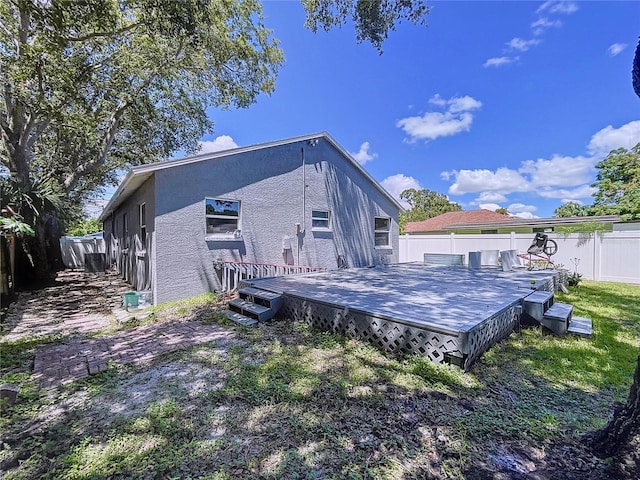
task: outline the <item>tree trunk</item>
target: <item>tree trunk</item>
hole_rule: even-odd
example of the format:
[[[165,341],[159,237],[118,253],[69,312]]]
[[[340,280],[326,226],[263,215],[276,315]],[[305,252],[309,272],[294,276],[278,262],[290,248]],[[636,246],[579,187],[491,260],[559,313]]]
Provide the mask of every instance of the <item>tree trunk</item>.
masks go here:
[[[640,356],[639,354],[633,381],[627,402],[623,405],[616,405],[613,417],[603,429],[588,434],[587,438],[595,454],[602,458],[614,457],[615,461],[613,467],[620,478],[640,479]]]
[[[50,260],[51,247],[53,239],[47,222],[51,219],[49,214],[45,214],[35,219],[33,227],[36,235],[32,237],[26,236],[22,236],[18,241],[22,243],[17,260],[16,283],[20,288],[28,288],[48,283],[53,277],[52,273],[53,269]]]

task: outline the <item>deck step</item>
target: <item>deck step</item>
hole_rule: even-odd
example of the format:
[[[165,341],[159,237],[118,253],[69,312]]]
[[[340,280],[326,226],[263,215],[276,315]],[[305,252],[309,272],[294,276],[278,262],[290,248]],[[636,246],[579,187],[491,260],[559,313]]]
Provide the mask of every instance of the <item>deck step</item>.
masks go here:
[[[535,291],[524,298],[523,305],[524,312],[539,321],[542,321],[545,314],[554,304],[554,293],[545,291]]]
[[[266,300],[275,300],[281,298],[281,294],[276,293],[251,287],[245,287],[238,290],[238,293],[243,296],[265,299]]]
[[[543,318],[540,323],[554,332],[559,335],[565,334],[567,331],[572,319],[573,305],[561,303],[554,303],[544,314]]]
[[[235,298],[229,302],[228,307],[231,310],[259,321],[266,321],[273,317],[275,313],[271,308],[263,306],[241,298]]]
[[[591,318],[573,316],[569,325],[567,332],[568,333],[584,337],[591,337],[593,334],[593,324]]]
[[[227,318],[235,322],[244,326],[250,326],[254,325],[258,323],[258,321],[252,318],[250,318],[239,313],[229,310],[223,310],[223,312]]]
[[[268,308],[273,310],[274,315],[280,308],[283,302],[281,294],[276,293],[252,287],[244,287],[238,291],[240,299],[246,301]]]

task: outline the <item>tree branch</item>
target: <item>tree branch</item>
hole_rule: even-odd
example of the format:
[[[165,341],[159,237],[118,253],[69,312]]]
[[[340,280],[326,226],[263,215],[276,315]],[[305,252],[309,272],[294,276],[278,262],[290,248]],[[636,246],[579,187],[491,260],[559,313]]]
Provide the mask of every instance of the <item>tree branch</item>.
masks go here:
[[[116,109],[111,116],[108,127],[104,135],[104,140],[98,155],[84,164],[80,166],[66,177],[64,184],[64,189],[69,194],[77,184],[81,177],[94,172],[105,163],[109,151],[119,131],[120,125],[120,121],[127,110],[131,105],[131,101],[121,101]],[[172,58],[164,62],[152,71],[147,78],[136,90],[131,96],[131,98],[136,98],[145,90],[149,87],[154,80],[159,76],[160,71],[174,60],[180,57],[185,43],[182,39],[178,48]]]
[[[142,22],[135,22],[125,27],[113,31],[103,32],[93,32],[88,34],[77,36],[66,36],[62,39],[69,42],[82,42],[93,39],[98,38],[120,35],[134,29],[143,24]]]

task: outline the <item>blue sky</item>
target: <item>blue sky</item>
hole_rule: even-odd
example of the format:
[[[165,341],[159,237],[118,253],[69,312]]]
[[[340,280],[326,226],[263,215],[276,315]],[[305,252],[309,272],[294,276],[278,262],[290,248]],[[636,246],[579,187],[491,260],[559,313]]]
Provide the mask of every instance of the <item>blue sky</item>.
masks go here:
[[[511,213],[526,218],[552,216],[554,209],[569,199],[590,204],[596,164],[614,147],[630,148],[640,141],[640,99],[635,96],[631,84],[632,59],[640,30],[640,2],[480,2],[434,1],[425,27],[404,23],[384,43],[382,56],[368,43],[357,44],[351,25],[315,34],[303,28],[304,12],[299,1],[265,1],[264,10],[265,22],[279,41],[287,59],[278,77],[275,94],[261,96],[256,104],[245,110],[208,110],[215,123],[215,133],[203,139],[203,151],[256,144],[326,130],[368,170],[376,180],[396,196],[405,188],[426,188],[445,194],[466,209],[506,207]]]

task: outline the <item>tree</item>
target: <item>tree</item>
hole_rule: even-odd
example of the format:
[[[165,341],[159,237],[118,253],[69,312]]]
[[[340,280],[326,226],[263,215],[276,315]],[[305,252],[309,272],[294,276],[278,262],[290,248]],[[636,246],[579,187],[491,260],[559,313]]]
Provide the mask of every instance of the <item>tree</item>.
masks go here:
[[[415,24],[425,24],[427,15],[431,8],[422,0],[383,1],[378,0],[301,0],[307,15],[305,26],[315,33],[320,28],[326,30],[343,25],[349,21],[353,22],[355,28],[357,41],[361,42],[367,40],[382,54],[382,43],[387,39],[389,31],[393,31],[400,22],[405,19]]]
[[[198,141],[213,125],[206,115],[206,107],[245,107],[254,102],[259,94],[272,92],[277,71],[283,60],[282,53],[262,22],[260,5],[254,0],[234,2],[212,2],[201,0],[178,2],[156,2],[151,0],[62,2],[11,0],[0,5],[0,64],[3,74],[0,95],[0,154],[12,181],[28,195],[36,182],[45,180],[69,199],[75,202],[113,177],[115,169],[168,157],[177,150],[194,151]],[[33,221],[43,223],[40,215]]]
[[[9,178],[0,178],[0,205],[3,212],[7,210],[11,215],[7,218],[2,218],[2,229],[17,233],[29,267],[34,269],[35,278],[42,278],[46,275],[48,267],[48,254],[45,241],[47,230],[52,228],[50,212],[64,211],[65,203],[63,198],[50,181],[35,181],[28,192],[17,182]],[[22,271],[26,265],[22,265]]]
[[[495,210],[495,212],[506,216],[509,216],[509,213],[507,209],[505,208],[499,208]]]
[[[595,166],[598,170],[596,182],[592,186],[598,189],[594,194],[594,203],[590,210],[593,215],[619,215],[623,220],[640,219],[640,143],[630,150],[622,148],[611,151],[607,157]]]
[[[73,236],[82,236],[86,235],[100,232],[103,230],[103,226],[101,222],[96,218],[92,218],[87,220],[76,220],[71,224],[67,230],[67,234]]]
[[[632,84],[634,91],[639,98],[640,96],[640,39],[635,51],[634,60],[632,68]]]
[[[618,478],[640,478],[640,355],[638,355],[633,381],[626,404],[615,407],[612,418],[603,429],[587,434],[587,438],[595,454],[604,458],[613,457],[617,460],[614,465]],[[633,206],[628,201],[630,196],[636,200],[635,209],[639,208],[638,185],[640,178],[638,174],[638,156],[640,143],[632,151],[635,156],[635,162],[629,152],[614,151],[602,162],[597,167],[602,169],[598,176],[598,187],[604,184],[603,193],[599,198],[596,194],[596,201],[600,200],[605,205],[611,198],[625,198],[625,206]],[[632,82],[635,93],[640,98],[640,41],[635,53],[632,71]],[[613,189],[615,185],[625,187],[623,194],[617,197]],[[635,171],[635,176],[625,180],[625,167]],[[631,208],[637,216],[638,211]],[[605,171],[610,173],[600,176]],[[629,188],[629,183],[636,185]]]
[[[399,197],[404,200],[410,205],[410,209],[400,214],[399,224],[402,229],[407,222],[421,221],[451,211],[460,211],[462,207],[458,204],[450,201],[446,195],[426,189],[417,190],[412,188],[402,191]]]
[[[588,216],[590,212],[590,207],[586,206],[574,201],[570,201],[565,203],[559,207],[555,209],[554,213],[554,217],[581,217]]]
[[[620,478],[640,478],[640,356],[639,354],[633,381],[627,402],[616,406],[612,418],[603,429],[587,434],[588,439],[596,455],[603,458],[614,457],[618,460],[614,466]]]

